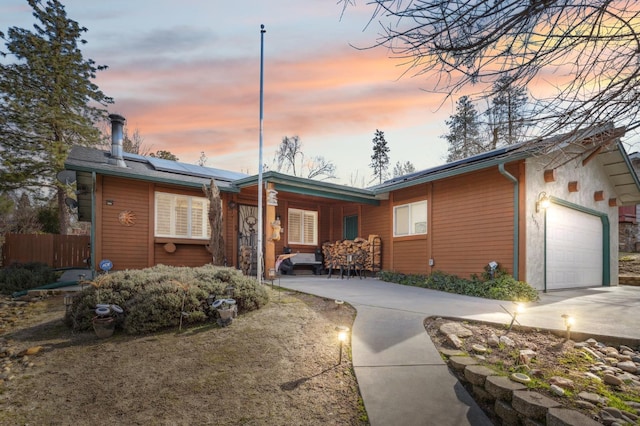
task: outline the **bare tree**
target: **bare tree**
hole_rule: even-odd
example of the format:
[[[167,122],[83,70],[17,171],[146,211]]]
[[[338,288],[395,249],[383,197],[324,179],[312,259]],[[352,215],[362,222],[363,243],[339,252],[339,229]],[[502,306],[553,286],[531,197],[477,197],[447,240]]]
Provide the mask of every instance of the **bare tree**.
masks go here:
[[[640,93],[640,10],[635,2],[627,0],[475,0],[371,0],[376,6],[371,21],[380,23],[381,33],[375,45],[387,47],[396,58],[405,58],[408,73],[425,76],[435,76],[431,90],[453,95],[463,88],[474,84],[481,96],[492,96],[495,91],[494,83],[507,74],[517,87],[544,85],[547,96],[537,98],[530,117],[539,137],[560,131],[570,136],[585,132],[589,127],[613,120],[631,130],[640,127],[640,104],[637,100]],[[338,0],[346,8],[355,4],[355,0]]]
[[[300,157],[300,162],[304,156],[302,152],[302,145],[298,136],[289,137],[285,136],[283,138],[276,154],[277,170],[285,173],[291,171],[294,176],[298,176],[296,168],[296,163]]]
[[[282,140],[275,155],[274,161],[277,172],[289,173],[295,176],[305,177],[311,179],[315,178],[330,179],[335,179],[336,166],[333,163],[322,156],[314,156],[305,162],[305,155],[302,150],[302,143],[298,136],[289,137],[285,136]],[[269,170],[269,166],[265,164],[264,169]]]

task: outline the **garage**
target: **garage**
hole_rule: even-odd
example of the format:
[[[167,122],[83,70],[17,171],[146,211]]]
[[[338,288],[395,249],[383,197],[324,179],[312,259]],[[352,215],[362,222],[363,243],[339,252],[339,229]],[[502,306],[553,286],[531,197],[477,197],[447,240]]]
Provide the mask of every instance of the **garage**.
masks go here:
[[[546,289],[551,290],[599,286],[603,286],[603,226],[601,217],[556,204],[552,204],[546,211]]]

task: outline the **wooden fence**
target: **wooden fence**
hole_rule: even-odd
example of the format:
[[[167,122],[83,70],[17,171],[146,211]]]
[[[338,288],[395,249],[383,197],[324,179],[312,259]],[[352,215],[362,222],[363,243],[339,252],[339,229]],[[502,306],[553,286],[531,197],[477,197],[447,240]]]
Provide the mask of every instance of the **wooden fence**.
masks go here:
[[[2,252],[2,266],[6,267],[14,263],[42,262],[54,268],[64,268],[68,267],[87,268],[85,261],[90,255],[90,237],[85,235],[29,234],[6,234]]]

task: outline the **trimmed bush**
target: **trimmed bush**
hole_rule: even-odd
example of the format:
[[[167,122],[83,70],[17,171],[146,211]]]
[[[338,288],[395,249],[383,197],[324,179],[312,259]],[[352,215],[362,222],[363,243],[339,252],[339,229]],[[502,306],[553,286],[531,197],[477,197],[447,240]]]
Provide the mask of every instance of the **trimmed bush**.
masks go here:
[[[211,294],[223,298],[231,297],[236,300],[239,313],[258,309],[268,303],[268,295],[264,287],[258,284],[256,280],[245,276],[233,268],[226,268],[209,265],[197,268],[158,266],[152,268],[116,272],[98,276],[75,300],[65,319],[66,323],[75,330],[90,330],[96,304],[116,304],[123,308],[124,313],[116,325],[129,334],[148,333],[179,325],[181,316],[183,324],[198,323],[215,318],[215,313],[206,300]],[[228,297],[230,290],[233,295]]]
[[[381,280],[394,283],[425,288],[459,294],[498,300],[525,302],[539,300],[538,292],[525,282],[516,280],[504,270],[497,270],[493,275],[486,269],[481,278],[475,275],[468,279],[464,279],[457,276],[436,271],[429,275],[407,274],[402,274],[395,272],[381,271],[378,275]]]
[[[48,284],[53,283],[57,280],[58,276],[54,270],[44,263],[33,262],[22,264],[16,263],[4,269],[0,270],[0,294],[9,295],[13,293],[38,287]]]

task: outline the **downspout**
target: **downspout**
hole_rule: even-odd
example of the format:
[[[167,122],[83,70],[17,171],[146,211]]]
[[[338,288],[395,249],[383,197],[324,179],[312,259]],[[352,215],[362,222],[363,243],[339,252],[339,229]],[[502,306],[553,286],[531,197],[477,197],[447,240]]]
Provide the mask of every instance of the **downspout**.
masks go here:
[[[96,181],[97,179],[95,170],[92,173],[91,204],[91,221],[90,244],[90,262],[89,266],[91,271],[91,280],[95,274],[96,250],[95,231],[96,233]]]
[[[513,277],[517,280],[519,280],[519,183],[517,178],[505,170],[504,163],[500,163],[498,166],[500,173],[514,184],[514,229],[513,252]]]

